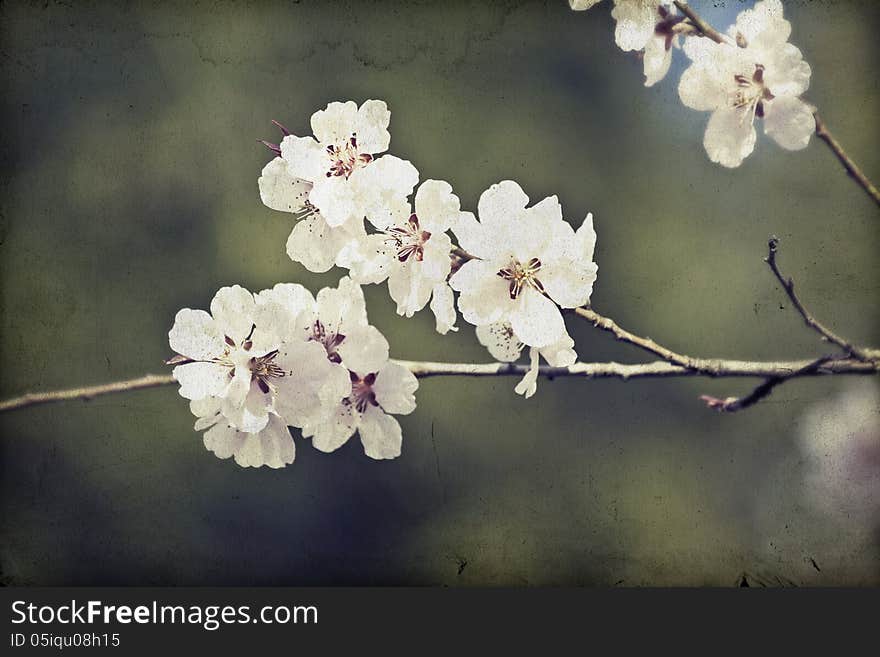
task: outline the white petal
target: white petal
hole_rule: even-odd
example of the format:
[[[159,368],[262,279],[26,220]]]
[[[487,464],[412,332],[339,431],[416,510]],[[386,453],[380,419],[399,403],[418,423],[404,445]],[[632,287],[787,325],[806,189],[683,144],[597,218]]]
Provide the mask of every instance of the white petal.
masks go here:
[[[726,103],[727,95],[727,90],[716,70],[702,64],[693,64],[684,71],[680,79],[678,89],[681,100],[686,106],[699,111],[712,111]],[[699,39],[704,42],[708,39]],[[687,39],[687,43],[693,40]]]
[[[587,261],[593,260],[597,236],[593,224],[593,214],[589,212],[576,232],[572,250],[570,253],[572,258]]]
[[[328,330],[335,333],[340,332],[347,334],[355,328],[367,325],[367,319],[366,304],[361,287],[348,277],[343,277],[339,282],[336,288],[322,288],[318,293],[316,299],[317,317]]]
[[[355,170],[349,179],[365,208],[365,213],[379,228],[384,222],[378,220],[378,216],[393,210],[392,215],[397,215],[418,182],[419,172],[412,163],[392,155],[384,155],[364,167]],[[405,213],[408,217],[408,208]]]
[[[799,150],[807,146],[816,126],[812,109],[799,98],[784,96],[764,102],[764,125],[765,133],[771,137],[782,147],[789,150]]]
[[[615,40],[618,46],[624,51],[641,50],[652,36],[659,16],[657,9],[659,2],[634,2],[630,0],[615,0],[615,5],[611,12],[616,21],[615,34]]]
[[[311,137],[298,137],[290,135],[282,139],[281,147],[282,157],[288,164],[288,174],[297,178],[312,182],[318,181],[325,177],[330,168],[330,161],[325,149]]]
[[[497,322],[492,324],[476,326],[476,334],[480,343],[487,348],[491,355],[497,360],[503,362],[514,362],[520,357],[524,345],[515,334],[509,322]]]
[[[530,199],[515,181],[506,180],[493,185],[482,193],[478,202],[478,215],[483,226],[491,230],[498,229],[511,229],[510,221],[519,219]]]
[[[734,108],[724,107],[713,112],[708,123],[704,137],[704,147],[711,160],[724,166],[731,168],[738,167],[742,162],[754,149],[756,138],[756,134],[751,117],[740,110]]]
[[[185,398],[192,400],[197,400],[212,396],[222,396],[226,389],[229,379],[230,368],[211,362],[194,362],[175,367],[172,373],[173,377],[182,385],[178,393]]]
[[[350,271],[352,279],[361,284],[375,284],[384,281],[396,264],[396,250],[388,240],[387,235],[378,233],[364,236],[356,241],[349,242],[346,246],[344,258]]]
[[[478,258],[491,258],[497,251],[497,245],[490,231],[479,222],[472,212],[461,212],[451,221],[451,228],[456,237],[459,246],[471,255]]]
[[[477,326],[496,322],[504,319],[513,307],[509,294],[509,283],[497,275],[498,268],[491,263],[480,260],[472,260],[465,263],[449,280],[450,287],[460,292],[458,303],[459,310],[466,321]]]
[[[238,285],[223,287],[216,293],[210,304],[211,313],[220,330],[239,345],[249,335],[254,324],[255,301],[251,292]]]
[[[269,411],[272,405],[272,397],[260,390],[257,383],[252,381],[250,373],[243,368],[237,368],[236,375],[227,389],[227,397],[223,400],[222,413],[227,420],[229,424],[246,433],[255,433],[261,431],[266,425],[269,419]],[[243,371],[242,376],[237,375],[239,371]]]
[[[764,48],[783,43],[788,40],[791,32],[791,26],[788,21],[783,18],[783,7],[780,0],[766,0],[756,3],[751,9],[747,9],[739,13],[736,20],[736,24],[728,32],[734,36],[739,32],[745,37],[750,48]]]
[[[534,395],[537,389],[537,380],[539,373],[539,349],[532,347],[530,350],[530,368],[523,378],[515,387],[515,392],[523,396],[527,399]]]
[[[378,371],[375,382],[372,387],[376,400],[385,412],[404,415],[414,412],[416,405],[414,394],[419,385],[418,380],[409,369],[396,363],[389,362]]]
[[[543,266],[538,273],[539,278],[545,290],[550,297],[563,308],[573,308],[586,305],[589,301],[593,286],[597,276],[597,266],[593,263],[586,260],[561,259]]]
[[[561,339],[546,347],[540,349],[541,356],[553,367],[568,367],[574,364],[577,359],[577,354],[574,348],[574,342],[567,333]]]
[[[293,213],[299,213],[304,209],[312,183],[290,174],[287,161],[280,157],[276,157],[265,166],[258,181],[258,185],[262,202],[268,207],[275,210]]]
[[[192,413],[198,418],[194,426],[195,431],[201,431],[213,425],[219,421],[221,417],[220,412],[222,400],[216,397],[204,397],[206,398],[195,400],[191,400],[189,406]]]
[[[672,58],[672,48],[666,49],[666,36],[653,36],[646,42],[643,61],[646,87],[652,86],[665,77],[670,67]]]
[[[569,3],[572,9],[576,11],[580,11],[588,9],[596,4],[601,0],[569,0]]]
[[[565,326],[559,309],[554,302],[545,297],[531,287],[526,287],[520,294],[510,313],[510,321],[515,333],[523,343],[529,346],[540,347],[547,346],[559,340],[565,332]]]
[[[319,213],[302,220],[295,225],[287,241],[286,248],[288,256],[294,261],[298,262],[311,272],[320,273],[326,272],[333,267],[340,253],[351,240],[355,239],[346,225],[331,228]]]
[[[211,316],[204,311],[185,308],[178,312],[173,325],[168,335],[171,349],[176,353],[194,360],[208,360],[222,355],[225,346],[223,333]]]
[[[764,76],[764,83],[775,96],[799,96],[808,90],[811,76],[811,66],[803,60],[801,52],[795,45],[785,43],[771,51],[771,57],[765,65]]]
[[[452,221],[460,212],[460,200],[452,191],[451,185],[445,181],[433,180],[426,180],[419,187],[416,193],[414,205],[422,229],[434,233],[443,233],[449,228]]]
[[[299,427],[314,423],[327,416],[341,400],[350,394],[351,386],[348,371],[340,365],[329,361],[323,345],[316,342],[303,342],[294,341],[283,343],[274,362],[284,370],[285,376],[272,380],[276,391],[275,400],[275,410],[288,424]]]
[[[240,449],[247,434],[238,431],[226,423],[221,423],[214,426],[204,434],[203,440],[205,447],[219,458],[226,459],[230,457]]]
[[[337,348],[337,352],[342,359],[342,363],[346,368],[363,376],[378,371],[388,362],[389,352],[389,344],[379,330],[372,326],[368,325],[356,329],[345,334],[345,338]]]
[[[316,111],[311,118],[311,125],[313,134],[322,145],[338,145],[346,141],[357,131],[358,123],[358,108],[356,103],[352,101],[345,102],[330,102],[324,110]]]
[[[366,205],[367,201],[349,178],[332,176],[317,180],[310,194],[310,201],[321,213],[329,227],[338,227],[350,222],[362,220],[366,213]]]
[[[410,317],[427,305],[431,295],[435,281],[432,279],[422,275],[422,263],[410,262],[396,268],[388,278],[388,288],[390,296],[397,303],[397,313],[402,316]]]
[[[204,434],[204,443],[207,449],[223,460],[233,455],[237,464],[243,467],[260,467],[264,465],[273,468],[279,468],[293,462],[295,458],[295,445],[287,427],[277,416],[273,415],[266,427],[258,433],[244,433],[224,424],[217,425]]]
[[[361,418],[358,429],[366,455],[374,459],[390,459],[398,457],[401,453],[402,437],[402,430],[396,419],[374,406],[368,406]]]
[[[329,453],[341,447],[354,433],[360,420],[360,415],[349,401],[337,405],[329,416],[316,423],[303,427],[303,437],[307,438],[311,437],[313,446],[320,451]]]
[[[358,148],[361,153],[375,154],[384,152],[388,149],[390,142],[390,135],[387,129],[390,122],[390,113],[385,102],[380,100],[367,100],[362,104],[357,113],[357,140]]]
[[[446,282],[436,283],[433,289],[430,307],[435,317],[435,327],[437,332],[444,335],[450,331],[458,331],[455,325],[457,318],[457,314],[455,308],[454,295],[452,290]]]

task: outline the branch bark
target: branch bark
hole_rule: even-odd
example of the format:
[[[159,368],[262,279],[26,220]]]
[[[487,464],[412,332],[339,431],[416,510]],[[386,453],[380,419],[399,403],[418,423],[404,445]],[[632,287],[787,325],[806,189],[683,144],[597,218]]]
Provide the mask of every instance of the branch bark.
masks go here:
[[[710,369],[691,369],[665,361],[658,361],[640,364],[622,364],[614,362],[578,363],[566,368],[540,367],[540,375],[549,379],[558,377],[638,379],[647,378],[666,378],[696,376],[741,378],[758,377],[763,378],[776,377],[788,380],[792,378],[827,375],[872,375],[880,372],[880,362],[859,360],[854,358],[837,358],[814,367],[815,361],[805,360],[768,362],[729,360],[705,360],[715,365]],[[171,375],[147,375],[139,378],[93,386],[54,391],[29,393],[0,402],[0,413],[38,405],[75,400],[90,400],[100,396],[170,385],[176,383]],[[396,360],[419,378],[443,376],[493,377],[498,376],[524,376],[529,368],[527,364],[493,363],[450,363]]]

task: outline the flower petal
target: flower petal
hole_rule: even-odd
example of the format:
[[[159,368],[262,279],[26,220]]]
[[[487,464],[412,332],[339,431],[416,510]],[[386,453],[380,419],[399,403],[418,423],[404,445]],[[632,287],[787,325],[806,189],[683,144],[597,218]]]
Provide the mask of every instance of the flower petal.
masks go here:
[[[477,258],[490,258],[497,252],[496,245],[489,230],[479,222],[472,212],[461,212],[451,221],[451,228],[456,237],[459,246],[465,251]]]
[[[479,342],[488,349],[493,358],[502,362],[515,362],[520,356],[524,346],[514,332],[509,322],[497,322],[491,324],[476,326],[476,334]]]
[[[308,181],[296,177],[290,174],[287,161],[280,157],[276,157],[265,166],[258,181],[258,185],[262,202],[271,209],[291,213],[298,213],[304,210],[312,184]]]
[[[354,101],[340,102],[330,102],[325,109],[317,111],[311,116],[311,125],[313,134],[322,145],[339,145],[347,140],[358,130],[358,107]]]
[[[482,193],[478,202],[478,213],[480,221],[484,227],[493,230],[498,229],[503,234],[512,229],[510,221],[519,219],[530,199],[515,181],[506,180],[493,185]]]
[[[378,371],[388,362],[389,354],[389,344],[379,330],[372,326],[368,325],[356,329],[345,334],[345,338],[337,348],[337,352],[342,360],[342,364],[349,370],[364,376]]]
[[[643,60],[645,80],[645,86],[649,88],[665,77],[670,67],[672,58],[672,49],[666,47],[666,37],[654,35],[645,43]]]
[[[219,397],[223,395],[229,382],[229,368],[213,362],[194,362],[175,367],[172,372],[173,376],[180,384],[179,394],[186,399],[198,400],[213,396]]]
[[[617,0],[611,12],[616,21],[615,34],[615,40],[618,46],[625,51],[642,50],[653,35],[659,16],[657,9],[659,2],[643,2],[621,1]]]
[[[339,255],[348,243],[356,239],[348,224],[331,228],[320,214],[316,214],[300,221],[295,225],[287,241],[286,248],[288,256],[294,261],[303,265],[307,270],[317,273],[324,273],[333,267]],[[357,220],[351,224],[357,226]]]
[[[358,429],[366,455],[374,459],[390,459],[398,457],[401,453],[402,439],[402,430],[396,419],[374,406],[368,406],[361,418]]]
[[[543,266],[538,274],[544,289],[551,298],[563,308],[574,308],[588,304],[592,291],[593,285],[597,277],[597,266],[593,263],[585,260],[561,259]]]
[[[408,368],[390,361],[379,370],[372,388],[377,401],[383,410],[387,413],[406,415],[413,412],[417,406],[414,394],[419,385],[418,380]]]
[[[559,309],[555,303],[532,288],[527,286],[520,294],[510,313],[510,321],[515,333],[523,343],[529,346],[540,347],[550,345],[560,339],[565,332],[565,326]]]
[[[530,367],[528,371],[521,380],[515,387],[515,393],[522,395],[527,399],[534,395],[537,389],[537,380],[539,373],[539,349],[532,347],[530,350]]]
[[[427,305],[431,295],[435,281],[434,279],[422,275],[423,263],[413,262],[394,268],[388,279],[388,288],[390,296],[397,304],[397,313],[402,316],[411,317]]]
[[[433,180],[426,180],[419,187],[415,195],[414,206],[422,229],[434,233],[443,233],[449,228],[452,221],[460,212],[460,200],[452,191],[451,185],[445,181]]]
[[[459,310],[466,321],[477,326],[496,322],[505,318],[513,306],[509,293],[509,284],[497,274],[497,270],[491,263],[480,260],[472,260],[465,263],[449,280],[450,287],[460,292],[458,303]]]
[[[346,443],[355,432],[360,421],[360,415],[347,398],[343,403],[339,403],[328,417],[323,418],[320,422],[304,426],[302,433],[304,438],[311,437],[313,446],[320,451],[328,453],[334,451]]]
[[[765,103],[764,129],[766,134],[771,137],[782,147],[789,150],[799,150],[804,148],[808,145],[811,135],[815,132],[816,124],[812,109],[808,105],[798,98],[783,95]]]
[[[324,346],[317,342],[304,342],[293,341],[282,344],[274,362],[284,370],[284,376],[273,379],[275,390],[275,411],[290,425],[301,427],[318,422],[332,412],[341,400],[351,393],[351,384],[348,371],[340,365],[329,361]]]
[[[223,332],[211,316],[205,311],[185,308],[179,311],[175,317],[174,323],[168,335],[171,349],[176,353],[194,360],[209,360],[223,354],[225,346]]]
[[[742,111],[733,108],[723,107],[713,112],[708,123],[704,137],[704,147],[711,160],[726,167],[733,168],[738,167],[747,156],[753,151],[756,140],[756,133],[750,116],[745,116]]]
[[[282,158],[288,163],[288,174],[297,178],[312,182],[318,181],[325,178],[330,166],[330,161],[325,149],[311,137],[297,137],[289,134],[282,141],[281,146]]]
[[[457,318],[453,291],[446,282],[436,283],[433,289],[430,307],[435,317],[435,330],[443,336],[450,331],[458,331],[455,325]]]
[[[390,144],[390,135],[387,128],[390,122],[390,113],[385,102],[380,100],[366,100],[357,111],[356,127],[358,148],[361,153],[375,154],[385,152]]]
[[[211,313],[218,327],[227,336],[239,344],[249,335],[254,324],[254,318],[255,302],[252,293],[237,284],[233,286],[220,288],[212,300],[210,305]]]

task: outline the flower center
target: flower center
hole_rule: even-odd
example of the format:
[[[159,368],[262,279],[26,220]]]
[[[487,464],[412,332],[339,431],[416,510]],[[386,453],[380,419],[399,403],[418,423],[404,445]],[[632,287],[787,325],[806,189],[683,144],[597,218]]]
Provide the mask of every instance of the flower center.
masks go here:
[[[730,100],[732,107],[743,112],[741,119],[752,121],[756,115],[760,119],[764,116],[763,100],[770,100],[775,97],[764,84],[764,66],[756,63],[754,72],[751,77],[741,74],[735,74],[734,78],[737,88],[731,96]]]
[[[256,381],[260,389],[264,393],[268,393],[270,389],[270,379],[275,378],[280,378],[286,375],[284,370],[273,361],[279,350],[274,350],[260,357],[254,357],[249,360],[248,364],[252,374],[252,381]]]
[[[384,232],[389,236],[385,242],[397,248],[397,257],[400,262],[405,262],[411,258],[421,262],[424,256],[424,245],[431,238],[431,233],[420,229],[418,218],[416,214],[411,214],[407,222],[402,226],[395,226]]]
[[[374,392],[372,387],[376,379],[376,373],[371,373],[361,378],[355,372],[350,372],[350,376],[352,383],[352,392],[348,402],[355,405],[356,410],[362,413],[366,410],[368,406],[379,406]]]
[[[507,267],[500,270],[496,274],[503,279],[509,281],[509,293],[511,299],[517,299],[520,294],[525,287],[531,287],[543,294],[544,290],[543,286],[540,281],[536,276],[537,272],[541,269],[542,263],[538,258],[531,258],[525,266],[517,260],[512,258],[510,263]]]
[[[357,169],[365,166],[370,163],[373,159],[372,155],[365,153],[359,153],[356,134],[353,133],[350,138],[340,145],[328,145],[326,149],[331,162],[330,168],[326,174],[327,177],[342,177],[349,178],[352,173]]]
[[[324,324],[319,320],[315,320],[312,326],[309,339],[323,344],[328,354],[328,360],[334,363],[340,363],[342,359],[340,354],[337,352],[337,348],[342,344],[345,339],[345,335],[327,330]]]

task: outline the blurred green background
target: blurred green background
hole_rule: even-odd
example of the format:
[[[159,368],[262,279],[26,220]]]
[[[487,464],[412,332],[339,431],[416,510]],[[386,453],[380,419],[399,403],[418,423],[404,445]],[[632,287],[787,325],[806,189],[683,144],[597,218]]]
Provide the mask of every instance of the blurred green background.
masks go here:
[[[599,274],[592,305],[628,328],[692,355],[760,359],[809,357],[828,350],[798,321],[762,261],[770,233],[782,238],[780,261],[815,314],[858,343],[879,343],[878,208],[849,180],[821,142],[789,154],[761,135],[755,153],[736,171],[710,164],[701,146],[707,115],[682,107],[676,85],[686,57],[678,51],[669,77],[646,90],[638,58],[615,47],[609,2],[576,14],[561,0],[549,2],[359,2],[60,3],[5,2],[0,8],[2,92],[2,396],[162,372],[172,317],[180,307],[206,308],[217,287],[237,282],[255,291],[283,281],[332,286],[344,272],[311,275],[284,255],[291,217],[262,207],[255,180],[270,155],[255,139],[277,140],[270,118],[306,134],[311,113],[333,100],[384,98],[391,109],[392,153],[414,161],[423,177],[448,180],[469,210],[492,182],[516,179],[534,201],[557,193],[571,223],[595,213]],[[880,546],[857,522],[817,512],[803,500],[798,432],[806,409],[853,383],[842,378],[793,382],[750,411],[723,417],[704,408],[697,396],[742,394],[750,380],[541,381],[537,396],[524,402],[508,378],[422,380],[416,413],[404,418],[404,455],[391,462],[372,462],[356,440],[329,456],[299,440],[296,463],[284,470],[242,469],[205,451],[186,404],[172,387],[0,415],[2,464],[1,563],[4,584],[151,584],[734,585],[744,573],[802,584],[879,584]],[[793,38],[814,70],[808,98],[870,177],[880,180],[880,92],[876,70],[880,5],[867,1],[787,3]],[[397,358],[488,362],[470,327],[441,338],[427,309],[410,321],[398,317],[384,287],[366,288],[371,319],[388,337]],[[569,317],[581,360],[640,361],[642,355]],[[720,28],[749,2],[691,3]]]

